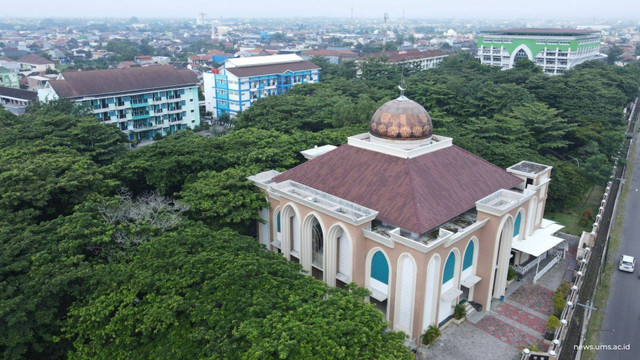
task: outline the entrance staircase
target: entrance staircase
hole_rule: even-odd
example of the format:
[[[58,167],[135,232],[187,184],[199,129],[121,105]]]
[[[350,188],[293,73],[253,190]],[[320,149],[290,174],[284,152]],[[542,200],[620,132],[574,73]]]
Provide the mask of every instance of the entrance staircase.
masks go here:
[[[466,313],[467,317],[476,311],[475,307],[469,302],[465,302]]]

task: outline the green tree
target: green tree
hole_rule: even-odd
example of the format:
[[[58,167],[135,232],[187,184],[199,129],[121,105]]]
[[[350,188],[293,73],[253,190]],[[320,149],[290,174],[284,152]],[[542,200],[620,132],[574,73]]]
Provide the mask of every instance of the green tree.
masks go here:
[[[190,212],[192,218],[201,220],[215,228],[229,227],[244,233],[252,222],[259,220],[259,210],[270,205],[265,201],[265,196],[246,177],[252,174],[245,169],[230,168],[220,172],[206,171],[199,173],[195,181],[185,184],[184,188],[180,195],[181,200],[190,206]]]
[[[45,219],[50,219],[70,212],[74,205],[81,203],[90,193],[108,191],[111,184],[105,180],[103,173],[99,167],[85,156],[72,149],[60,147],[43,147],[25,148],[7,147],[0,150],[0,208],[13,212],[24,212],[29,214],[28,218]]]
[[[123,184],[127,188],[137,194],[153,190],[165,196],[171,196],[180,191],[185,181],[190,178],[195,178],[198,172],[205,170],[214,170],[221,169],[217,164],[216,154],[212,146],[212,142],[200,135],[189,131],[183,131],[170,135],[153,145],[126,152],[115,161],[109,169]]]
[[[326,285],[300,272],[300,265],[286,261],[279,255],[266,251],[254,240],[227,230],[213,231],[200,224],[186,223],[181,228],[163,234],[142,244],[127,262],[100,264],[94,269],[95,290],[88,294],[85,301],[75,303],[70,310],[68,322],[64,329],[66,336],[75,346],[69,358],[125,358],[148,359],[161,357],[182,358],[255,358],[257,349],[265,355],[294,356],[307,355],[314,351],[333,357],[349,358],[354,354],[361,358],[408,357],[401,334],[388,333],[381,315],[372,305],[364,303],[362,292],[348,293],[343,290],[329,290]],[[275,349],[267,336],[283,344]],[[297,341],[295,345],[288,343],[287,338]]]
[[[567,124],[566,120],[560,117],[557,110],[550,108],[546,105],[541,103],[529,103],[513,108],[512,112],[508,115],[523,122],[526,127],[530,130],[534,139],[532,146],[538,151],[546,149],[558,150],[566,148],[569,143],[565,138],[565,134],[570,131],[573,127]]]
[[[94,118],[86,117],[79,118],[73,115],[62,114],[57,111],[50,111],[48,105],[37,109],[30,113],[12,120],[11,124],[0,135],[0,147],[13,146],[19,146],[27,141],[29,147],[47,146],[59,146],[75,150],[81,154],[88,156],[91,160],[99,164],[109,164],[125,150],[124,145],[127,141],[125,135],[116,127],[110,124],[101,123]],[[66,103],[61,107],[66,109]],[[75,108],[71,107],[69,111]]]
[[[611,65],[620,60],[623,53],[623,49],[619,46],[616,44],[612,44],[606,52],[607,56],[606,62]]]
[[[605,155],[599,154],[588,158],[582,170],[585,177],[589,180],[592,185],[589,195],[597,185],[602,185],[611,177],[613,172],[612,167],[610,162]]]

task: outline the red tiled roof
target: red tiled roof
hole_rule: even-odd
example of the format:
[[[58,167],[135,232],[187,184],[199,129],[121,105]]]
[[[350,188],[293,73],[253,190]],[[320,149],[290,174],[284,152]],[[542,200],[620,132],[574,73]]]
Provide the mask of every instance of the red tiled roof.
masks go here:
[[[133,66],[137,64],[133,61],[122,61],[118,63],[117,68],[123,68]]]
[[[394,63],[406,60],[410,60],[430,58],[444,56],[448,55],[445,52],[438,50],[421,51],[414,49],[410,50],[388,52],[371,53],[364,56],[364,58],[379,57],[388,57],[390,62]]]
[[[225,70],[238,77],[256,76],[274,74],[281,74],[287,71],[292,71],[292,72],[316,69],[320,67],[309,61],[301,61],[297,62],[278,64],[261,65],[229,68]]]
[[[315,55],[322,56],[334,56],[344,58],[357,58],[358,56],[355,52],[348,50],[328,50],[324,49],[326,50],[310,50],[305,52],[306,55],[315,56]]]
[[[276,182],[292,180],[375,210],[379,212],[377,219],[416,233],[422,234],[475,207],[475,202],[500,189],[514,187],[523,181],[500,168],[456,146],[452,146],[409,159],[405,159],[343,144],[341,147],[291,169],[275,177]]]
[[[212,61],[212,57],[211,56],[203,55],[192,55],[194,56],[189,56],[188,59],[192,61]]]
[[[54,62],[50,60],[48,60],[36,54],[29,54],[19,59],[18,62],[22,63],[38,65],[54,64]]]
[[[170,87],[185,85],[194,85],[199,83],[196,74],[189,70],[179,70],[169,65],[162,66],[136,67],[117,69],[82,71],[71,71],[63,73],[64,80],[54,80],[49,82],[59,96],[65,98],[114,93]]]
[[[222,51],[216,49],[212,49],[207,52],[207,55],[220,56],[227,56],[227,57],[231,56],[231,55]]]

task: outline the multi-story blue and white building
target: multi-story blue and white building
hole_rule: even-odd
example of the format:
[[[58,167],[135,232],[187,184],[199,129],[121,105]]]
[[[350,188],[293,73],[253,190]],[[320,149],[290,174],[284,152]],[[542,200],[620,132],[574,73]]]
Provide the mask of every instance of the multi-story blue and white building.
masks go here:
[[[199,82],[196,74],[189,70],[179,70],[171,66],[148,66],[117,69],[66,72],[62,74],[63,79],[51,81],[38,91],[39,101],[44,102],[60,98],[67,98],[73,101],[90,107],[95,117],[105,122],[114,124],[129,136],[129,140],[138,140],[151,139],[157,134],[165,135],[182,129],[193,128],[200,124],[198,93]]]
[[[243,58],[228,58],[220,69],[215,69],[210,73],[203,74],[205,102],[206,110],[211,112],[217,117],[225,113],[234,116],[250,107],[258,99],[287,92],[296,84],[318,82],[320,75],[320,67],[309,61],[305,60],[296,54],[284,55],[258,56]]]

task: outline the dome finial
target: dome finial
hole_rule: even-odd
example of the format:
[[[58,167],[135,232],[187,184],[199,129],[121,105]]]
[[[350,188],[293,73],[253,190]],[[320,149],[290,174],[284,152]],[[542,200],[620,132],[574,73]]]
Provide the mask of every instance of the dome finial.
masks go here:
[[[401,71],[401,80],[398,86],[398,87],[400,91],[400,98],[404,98],[404,93],[407,87],[406,83],[404,79],[404,64],[402,64]]]

